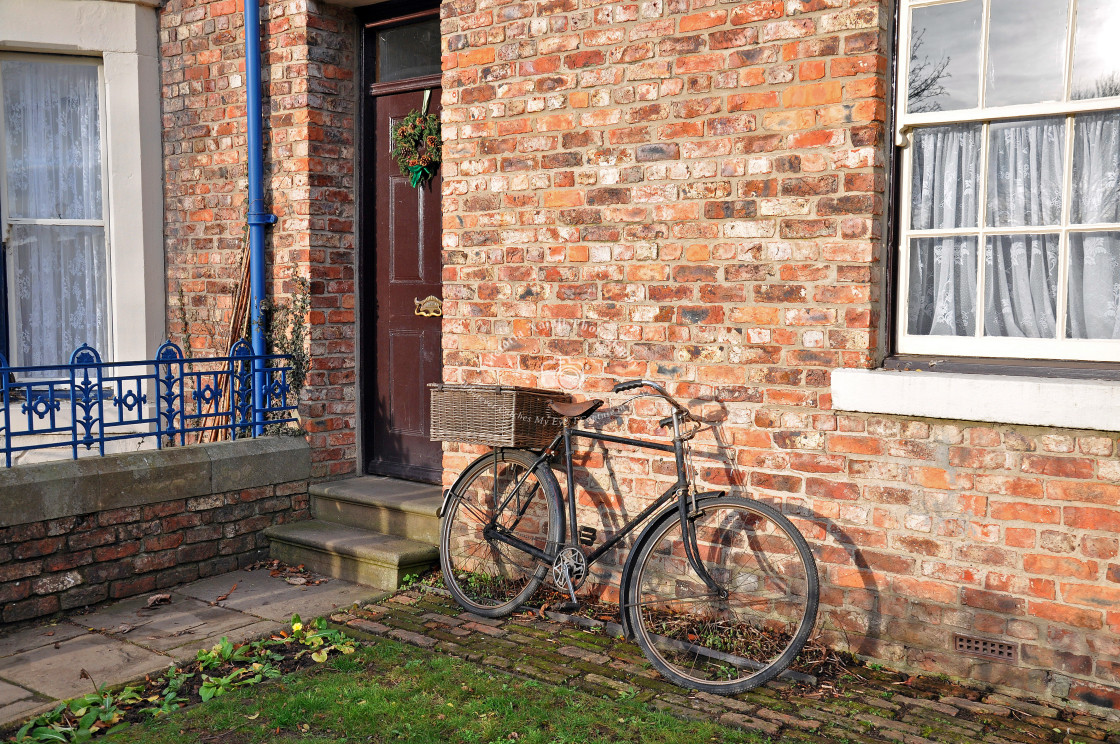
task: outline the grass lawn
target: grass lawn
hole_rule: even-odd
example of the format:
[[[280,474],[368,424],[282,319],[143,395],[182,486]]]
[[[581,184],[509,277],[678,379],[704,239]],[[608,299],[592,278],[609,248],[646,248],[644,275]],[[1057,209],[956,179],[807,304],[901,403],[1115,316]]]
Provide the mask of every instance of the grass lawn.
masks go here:
[[[610,700],[509,675],[479,665],[385,640],[366,645],[352,655],[335,657],[319,667],[286,676],[269,684],[236,689],[211,701],[151,722],[134,726],[104,741],[137,744],[208,742],[224,744],[253,744],[257,742],[297,741],[309,744],[333,742],[414,742],[440,744],[613,744],[617,742],[743,743],[760,744],[771,740],[756,734],[705,723],[681,720],[631,699]]]

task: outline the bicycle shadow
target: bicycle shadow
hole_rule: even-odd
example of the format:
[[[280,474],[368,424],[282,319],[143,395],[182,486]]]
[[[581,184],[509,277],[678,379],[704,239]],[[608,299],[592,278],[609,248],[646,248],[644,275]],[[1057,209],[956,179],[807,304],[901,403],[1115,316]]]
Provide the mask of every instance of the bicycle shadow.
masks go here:
[[[776,507],[793,522],[809,542],[820,574],[820,608],[814,636],[829,646],[861,656],[881,656],[884,617],[882,591],[871,560],[849,530],[853,529],[815,511],[809,506],[810,495],[791,492],[782,498],[761,492],[759,484],[751,483],[744,469],[782,470],[804,480],[816,478],[823,482],[847,482],[845,475],[831,481],[825,473],[791,471],[780,455],[790,451],[775,447],[766,431],[753,448],[750,440],[736,446],[724,429],[731,415],[723,401],[691,400],[688,405],[702,407],[707,436],[693,440],[689,449],[699,490],[740,490],[744,495]],[[598,443],[580,452],[601,454],[603,467],[595,472],[582,466],[577,452],[575,475],[576,490],[590,500],[601,526],[596,545],[613,535],[636,514],[664,491],[663,486],[636,504],[638,508],[632,511],[626,504],[635,502],[635,494],[628,493],[623,481],[642,479],[622,476],[612,461],[612,455],[633,455],[633,451]],[[610,551],[591,570],[588,580],[590,595],[598,600],[617,601],[618,583],[625,559],[641,531],[641,526]],[[624,424],[626,417],[614,408],[586,422],[589,429],[600,431]],[[664,472],[657,470],[657,460],[652,460],[650,477],[676,474],[671,455]],[[580,503],[581,524],[588,524],[587,503]],[[739,452],[747,453],[743,465],[736,459]],[[585,461],[592,468],[598,463]]]

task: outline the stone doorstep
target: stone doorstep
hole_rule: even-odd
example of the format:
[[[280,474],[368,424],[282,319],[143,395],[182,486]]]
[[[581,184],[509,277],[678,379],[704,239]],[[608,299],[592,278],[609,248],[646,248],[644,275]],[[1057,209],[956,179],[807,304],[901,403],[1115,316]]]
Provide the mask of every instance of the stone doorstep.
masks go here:
[[[438,561],[438,549],[435,545],[349,526],[316,520],[272,526],[263,532],[271,541],[271,555],[290,564],[302,564],[311,570],[359,584],[385,590],[396,590],[405,575],[420,573]]]
[[[439,486],[383,477],[368,476],[341,481],[313,484],[309,487],[312,515],[318,520],[356,527],[436,545],[439,540],[439,521],[437,513],[442,501],[442,491]]]

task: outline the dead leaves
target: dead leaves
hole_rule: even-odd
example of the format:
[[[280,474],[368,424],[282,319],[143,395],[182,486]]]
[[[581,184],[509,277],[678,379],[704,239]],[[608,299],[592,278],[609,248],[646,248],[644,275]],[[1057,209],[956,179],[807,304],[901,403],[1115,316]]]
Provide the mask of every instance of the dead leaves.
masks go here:
[[[162,605],[171,603],[172,599],[170,593],[164,593],[162,594],[156,594],[148,597],[146,607],[150,609]]]
[[[308,572],[303,564],[295,566],[288,565],[277,559],[259,561],[248,566],[244,569],[248,571],[262,569],[268,569],[271,577],[284,579],[288,584],[296,586],[313,586],[328,582],[329,578],[315,575]]]

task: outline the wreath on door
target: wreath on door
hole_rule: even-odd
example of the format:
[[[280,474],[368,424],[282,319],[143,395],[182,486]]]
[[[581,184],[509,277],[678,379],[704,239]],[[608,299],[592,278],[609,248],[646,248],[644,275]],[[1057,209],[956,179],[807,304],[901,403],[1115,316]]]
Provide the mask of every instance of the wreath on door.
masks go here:
[[[403,175],[408,176],[412,187],[416,188],[424,185],[433,178],[441,163],[441,124],[438,115],[426,113],[430,91],[426,91],[423,109],[411,111],[401,122],[393,133],[394,145],[392,156],[396,161]]]

